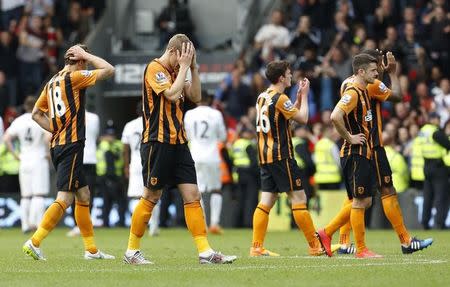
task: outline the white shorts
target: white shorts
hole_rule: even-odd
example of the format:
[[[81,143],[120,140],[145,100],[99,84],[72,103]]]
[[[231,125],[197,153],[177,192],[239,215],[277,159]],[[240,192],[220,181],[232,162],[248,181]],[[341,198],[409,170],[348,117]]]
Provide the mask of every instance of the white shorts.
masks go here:
[[[144,188],[142,176],[142,173],[131,173],[130,171],[130,174],[128,186],[127,196],[130,197],[138,198],[142,196]]]
[[[220,190],[222,185],[221,182],[221,178],[220,163],[218,162],[216,163],[195,163],[196,172],[197,178],[197,184],[200,192],[209,192],[215,190]]]
[[[49,163],[47,159],[43,159],[38,161],[21,162],[19,170],[19,179],[21,194],[22,197],[40,196],[45,196],[49,194],[50,188],[50,176]]]

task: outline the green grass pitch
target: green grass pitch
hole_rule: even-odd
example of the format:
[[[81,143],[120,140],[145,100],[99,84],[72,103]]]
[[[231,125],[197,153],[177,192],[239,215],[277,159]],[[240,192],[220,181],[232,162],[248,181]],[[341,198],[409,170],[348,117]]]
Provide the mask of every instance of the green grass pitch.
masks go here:
[[[145,237],[142,241],[142,250],[156,264],[148,266],[133,266],[122,264],[122,256],[126,247],[129,229],[96,229],[96,241],[100,249],[117,256],[115,261],[87,261],[82,258],[83,247],[81,238],[68,238],[64,236],[68,230],[63,227],[52,232],[41,246],[48,261],[35,261],[22,253],[22,245],[28,238],[17,229],[0,229],[0,286],[186,286],[274,286],[278,287],[291,286],[409,286],[450,286],[450,232],[428,231],[418,231],[413,233],[421,238],[432,237],[436,240],[431,247],[411,255],[402,255],[399,243],[393,231],[367,231],[366,236],[369,247],[386,258],[367,260],[355,259],[351,256],[336,256],[332,258],[307,256],[306,242],[302,234],[297,231],[283,232],[269,232],[266,238],[266,247],[280,253],[283,257],[273,258],[248,258],[248,252],[252,234],[250,230],[227,230],[223,236],[210,236],[210,244],[216,249],[228,254],[236,254],[240,258],[232,265],[199,265],[194,244],[187,230],[181,229],[163,229],[158,237]]]

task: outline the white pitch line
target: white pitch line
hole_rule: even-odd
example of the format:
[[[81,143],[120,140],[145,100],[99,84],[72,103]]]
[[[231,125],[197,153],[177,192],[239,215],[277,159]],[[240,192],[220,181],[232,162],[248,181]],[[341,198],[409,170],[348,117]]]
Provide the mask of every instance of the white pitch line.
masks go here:
[[[56,271],[54,270],[3,270],[2,273],[56,273],[60,272],[67,273],[76,273],[80,272],[97,273],[105,273],[109,272],[120,273],[128,273],[137,271],[154,272],[152,273],[162,272],[185,271],[198,271],[202,272],[206,271],[209,272],[214,271],[225,272],[245,270],[281,269],[304,269],[319,268],[326,269],[336,267],[353,267],[376,266],[414,265],[423,265],[440,264],[447,263],[447,260],[429,260],[423,259],[423,260],[399,262],[369,262],[363,263],[358,260],[361,263],[354,263],[326,265],[263,265],[237,266],[227,265],[220,268],[217,264],[214,268],[192,267],[159,267],[154,265],[150,268],[146,267],[142,268],[134,266],[128,269],[120,269],[116,268],[112,269],[81,269],[75,270],[73,269]],[[377,261],[383,259],[374,259]]]

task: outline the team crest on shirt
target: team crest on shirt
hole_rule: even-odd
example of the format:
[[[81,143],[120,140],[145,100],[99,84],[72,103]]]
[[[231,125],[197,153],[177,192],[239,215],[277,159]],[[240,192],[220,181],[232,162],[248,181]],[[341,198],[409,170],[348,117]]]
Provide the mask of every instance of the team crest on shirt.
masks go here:
[[[344,104],[346,105],[346,104],[350,103],[351,99],[351,96],[348,94],[344,94],[341,99],[340,101]]]
[[[159,72],[154,76],[156,76],[156,80],[159,84],[163,84],[168,82],[168,80],[166,76],[163,72]]]
[[[379,89],[381,93],[385,93],[387,91],[387,87],[386,86],[382,81],[379,86]]]
[[[157,184],[158,180],[158,178],[156,177],[151,177],[150,181],[151,185],[155,186]]]
[[[386,176],[385,175],[384,180],[386,184],[390,182],[391,181],[391,177],[390,176]]]
[[[80,74],[86,77],[88,77],[92,75],[92,71],[88,70],[83,70],[79,73],[82,73]]]
[[[364,192],[364,187],[358,187],[357,190],[358,194],[362,195]]]
[[[294,108],[294,106],[290,100],[286,100],[288,101],[284,102],[283,106],[285,110],[290,111]]]

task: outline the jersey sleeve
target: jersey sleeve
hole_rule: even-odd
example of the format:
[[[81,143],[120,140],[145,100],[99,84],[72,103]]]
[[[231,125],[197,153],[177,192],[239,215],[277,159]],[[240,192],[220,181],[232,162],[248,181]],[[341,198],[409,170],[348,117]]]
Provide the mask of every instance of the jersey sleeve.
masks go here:
[[[375,80],[374,84],[369,84],[367,87],[368,93],[370,98],[373,99],[384,102],[385,101],[389,98],[392,92],[391,91],[383,82],[379,80]]]
[[[289,119],[293,117],[298,111],[298,110],[290,100],[285,94],[282,94],[279,98],[276,104],[276,109],[280,111],[286,119]]]
[[[124,144],[128,144],[128,145],[130,144],[129,137],[129,132],[130,134],[129,129],[130,131],[129,126],[129,124],[127,123],[124,128],[122,133],[121,142]]]
[[[11,124],[6,131],[7,134],[13,137],[18,137],[19,135],[19,124],[17,120],[14,120]]]
[[[35,107],[36,107],[41,111],[45,113],[47,113],[49,108],[48,106],[47,89],[47,84],[42,91],[37,101],[36,100]]]
[[[86,88],[90,86],[92,86],[96,83],[97,75],[99,70],[80,70],[71,73],[71,80],[73,88],[74,89],[81,89]]]
[[[145,80],[150,86],[153,91],[158,95],[159,95],[166,90],[170,88],[171,84],[170,80],[170,76],[166,70],[156,62],[151,62],[153,63],[150,63],[145,76]]]
[[[340,100],[337,104],[336,106],[343,110],[347,115],[356,107],[358,99],[358,96],[356,92],[352,90],[347,90],[349,89],[345,90]]]

